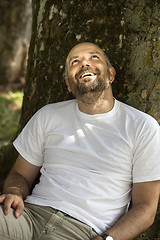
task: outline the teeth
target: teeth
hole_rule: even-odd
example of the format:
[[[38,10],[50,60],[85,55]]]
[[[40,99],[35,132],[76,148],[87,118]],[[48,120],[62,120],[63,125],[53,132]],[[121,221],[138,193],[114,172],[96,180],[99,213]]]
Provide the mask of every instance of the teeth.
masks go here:
[[[81,76],[82,78],[86,76],[94,76],[94,74],[90,72],[86,72],[88,73],[85,73]]]

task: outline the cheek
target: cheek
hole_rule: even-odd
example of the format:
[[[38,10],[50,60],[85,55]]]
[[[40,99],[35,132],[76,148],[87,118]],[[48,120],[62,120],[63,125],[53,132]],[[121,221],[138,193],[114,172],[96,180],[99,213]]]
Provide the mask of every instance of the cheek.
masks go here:
[[[73,76],[75,75],[78,70],[78,67],[76,66],[70,66],[68,69],[69,73]]]
[[[74,72],[73,71],[69,69],[68,75],[69,77],[69,79],[73,79],[74,76]]]
[[[70,76],[69,77],[68,79],[69,85],[72,91],[74,89],[77,83],[74,77]]]
[[[104,77],[105,81],[106,79],[108,83],[109,79],[107,68],[99,68],[101,74],[100,74],[103,79]]]
[[[71,78],[74,83],[76,80],[76,74],[78,73],[79,69],[75,67],[73,68],[71,68],[69,72],[69,78]]]

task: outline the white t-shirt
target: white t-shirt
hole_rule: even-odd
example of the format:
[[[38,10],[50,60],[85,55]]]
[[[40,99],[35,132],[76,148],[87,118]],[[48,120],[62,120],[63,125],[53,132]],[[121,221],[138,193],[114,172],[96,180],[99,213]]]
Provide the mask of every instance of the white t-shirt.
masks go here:
[[[131,199],[132,183],[151,181],[160,179],[160,129],[158,123],[150,116],[127,105],[116,100],[113,109],[109,112],[103,114],[89,115],[81,112],[78,107],[76,99],[71,101],[62,102],[48,105],[39,110],[32,118],[25,127],[19,137],[15,140],[14,145],[21,155],[29,162],[38,166],[42,166],[40,181],[35,187],[31,195],[27,197],[26,201],[31,203],[45,206],[49,206],[62,211],[93,227],[99,234],[109,228],[127,211],[128,205]]]

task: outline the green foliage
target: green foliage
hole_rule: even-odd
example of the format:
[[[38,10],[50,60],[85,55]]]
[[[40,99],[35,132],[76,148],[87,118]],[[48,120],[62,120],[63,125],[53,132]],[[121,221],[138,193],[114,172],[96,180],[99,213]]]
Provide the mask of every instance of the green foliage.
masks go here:
[[[6,93],[1,93],[0,96],[0,110],[1,108],[0,115],[0,146],[3,146],[8,144],[12,139],[15,135],[17,131],[18,124],[20,116],[20,112],[22,104],[23,94],[22,92],[10,92]]]

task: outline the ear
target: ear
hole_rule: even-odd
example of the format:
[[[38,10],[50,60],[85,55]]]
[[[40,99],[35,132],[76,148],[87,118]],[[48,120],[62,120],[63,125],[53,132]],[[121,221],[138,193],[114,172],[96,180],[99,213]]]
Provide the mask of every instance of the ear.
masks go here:
[[[67,86],[69,91],[71,91],[69,84],[68,78],[69,77],[65,76],[65,82]]]
[[[112,83],[113,82],[115,78],[116,72],[114,68],[114,67],[111,66],[109,70],[110,72],[110,82]]]

